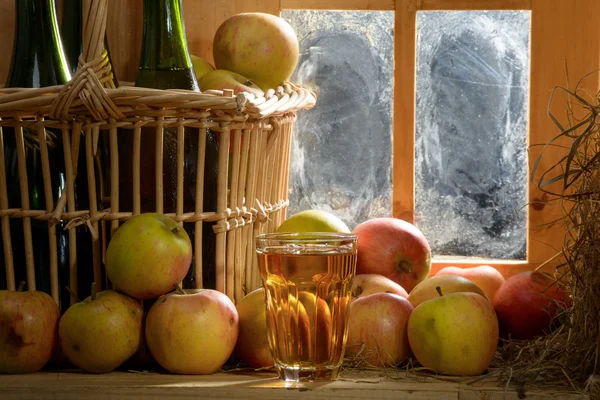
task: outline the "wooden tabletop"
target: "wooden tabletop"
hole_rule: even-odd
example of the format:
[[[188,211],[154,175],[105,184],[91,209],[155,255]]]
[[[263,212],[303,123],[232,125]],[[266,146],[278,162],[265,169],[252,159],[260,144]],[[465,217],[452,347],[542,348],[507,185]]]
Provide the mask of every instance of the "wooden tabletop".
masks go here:
[[[176,375],[153,373],[117,372],[99,375],[75,372],[43,372],[26,375],[0,375],[0,396],[1,400],[42,398],[71,399],[141,399],[145,398],[194,399],[214,398],[219,399],[258,399],[262,400],[281,399],[349,399],[453,399],[470,400],[521,399],[520,394],[513,385],[505,388],[493,382],[468,383],[464,381],[442,380],[429,377],[408,377],[404,374],[391,374],[378,371],[345,371],[338,380],[333,382],[292,384],[279,381],[275,374],[268,372],[247,372],[233,371],[204,376]],[[589,400],[588,396],[564,390],[526,390],[526,400],[554,399]]]

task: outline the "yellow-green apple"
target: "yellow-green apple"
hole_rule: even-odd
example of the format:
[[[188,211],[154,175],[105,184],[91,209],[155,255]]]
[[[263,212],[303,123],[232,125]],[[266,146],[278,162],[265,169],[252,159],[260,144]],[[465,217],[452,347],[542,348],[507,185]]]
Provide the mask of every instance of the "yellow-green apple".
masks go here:
[[[162,296],[151,306],[146,319],[145,335],[148,346],[154,358],[162,367],[171,372],[181,374],[211,374],[218,370],[228,359],[233,352],[238,338],[239,330],[239,316],[235,306],[230,298],[217,290],[209,289],[199,289],[183,290],[177,285],[177,291]]]
[[[358,274],[353,278],[352,287],[352,299],[364,297],[374,293],[379,293],[383,292],[396,294],[404,298],[408,298],[408,294],[404,288],[390,279],[380,274]]]
[[[236,303],[236,307],[239,317],[239,334],[235,349],[235,353],[244,362],[254,368],[261,368],[273,365],[273,358],[269,346],[267,328],[265,302],[264,288],[261,287],[249,293]]]
[[[267,282],[268,288],[265,293],[267,314],[267,329],[270,349],[275,363],[292,364],[299,361],[308,361],[314,353],[312,349],[312,336],[307,311],[297,297],[290,296],[285,302],[272,295],[277,291],[282,290],[278,287],[274,288],[272,283]]]
[[[284,19],[270,14],[254,12],[237,14],[225,20],[216,31],[213,41],[213,54],[216,68],[234,71],[253,80],[261,89],[266,90],[277,87],[289,79],[296,67],[299,57],[299,43],[295,31]]]
[[[423,302],[440,296],[439,295],[437,288],[438,286],[444,294],[448,294],[458,292],[471,292],[476,293],[491,301],[486,295],[481,288],[471,281],[460,276],[452,275],[440,275],[429,278],[419,283],[411,292],[408,297],[408,299],[414,307],[416,307]]]
[[[317,363],[325,362],[331,358],[332,343],[335,339],[332,337],[333,331],[333,326],[332,313],[326,301],[322,298],[317,298],[313,293],[306,291],[300,291],[298,295],[298,301],[302,304],[307,315],[310,326],[309,327],[311,345],[308,347],[311,353],[314,349],[314,354],[310,354],[311,358],[316,360]]]
[[[407,332],[407,326],[413,307],[405,298],[391,293],[375,293],[352,301],[349,308],[349,322],[346,346],[346,357],[351,358],[361,354],[366,362],[374,366],[396,366],[411,355]]]
[[[215,67],[205,59],[202,57],[191,54],[190,56],[196,77],[198,80],[207,73],[215,69]]]
[[[242,92],[247,92],[253,94],[257,97],[263,96],[264,92],[253,82],[247,78],[237,73],[230,71],[221,69],[217,69],[208,72],[201,77],[198,81],[201,91],[212,90],[232,89],[234,94]]]
[[[119,228],[108,244],[106,264],[106,274],[118,290],[123,292],[132,297],[142,300],[156,298],[168,292],[185,277],[191,265],[192,255],[192,244],[184,228],[178,225],[175,220],[163,214],[157,213],[142,213],[134,216],[128,220]]]
[[[47,364],[53,354],[57,344],[57,330],[60,314],[57,304],[48,294],[40,291],[16,291],[0,290],[0,373],[16,374],[37,372]]]
[[[345,233],[350,233],[350,230],[344,222],[337,216],[329,212],[315,209],[301,211],[287,218],[281,223],[277,229],[277,232],[285,233],[304,232],[322,232]]]
[[[453,266],[443,268],[437,272],[436,276],[443,275],[454,275],[461,276],[470,280],[479,286],[486,294],[489,299],[492,300],[496,292],[505,280],[502,274],[497,270],[491,266],[487,265],[481,265],[476,267],[464,268],[460,268]]]
[[[421,365],[442,374],[471,376],[483,373],[489,366],[495,353],[499,337],[498,322],[491,302],[479,294],[470,292],[459,292],[447,294],[441,292],[442,295],[424,302],[415,307],[409,319],[408,326],[408,337],[411,348],[416,359]]]
[[[554,278],[542,272],[526,271],[509,277],[496,293],[493,300],[493,304],[499,320],[501,337],[505,338],[520,339],[532,339],[542,335],[550,330],[553,319],[560,309],[570,306],[571,301],[567,292]]]
[[[410,293],[414,286],[428,277],[431,267],[431,250],[425,235],[414,225],[401,219],[388,217],[382,217],[368,220],[357,225],[352,232],[358,235],[357,258],[356,274],[379,274],[387,277],[397,283]]]
[[[120,366],[138,351],[143,333],[143,311],[141,303],[125,295],[111,290],[106,290],[96,293],[92,288],[92,295],[80,302],[76,303],[69,307],[62,317],[59,324],[59,337],[61,349],[70,361],[78,367],[93,373],[106,373],[112,371]]]

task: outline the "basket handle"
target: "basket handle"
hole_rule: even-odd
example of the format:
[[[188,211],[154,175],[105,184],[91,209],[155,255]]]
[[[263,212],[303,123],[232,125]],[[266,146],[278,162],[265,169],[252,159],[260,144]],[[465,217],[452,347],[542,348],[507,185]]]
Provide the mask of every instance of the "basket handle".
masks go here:
[[[87,63],[90,63],[102,56],[105,51],[104,40],[105,36],[108,12],[108,0],[82,0],[82,7],[83,14],[82,19],[83,30],[82,37],[82,53],[79,58],[78,69]],[[111,79],[103,82],[103,87],[115,87]],[[107,64],[110,66],[110,59]],[[107,53],[104,57],[108,58]]]

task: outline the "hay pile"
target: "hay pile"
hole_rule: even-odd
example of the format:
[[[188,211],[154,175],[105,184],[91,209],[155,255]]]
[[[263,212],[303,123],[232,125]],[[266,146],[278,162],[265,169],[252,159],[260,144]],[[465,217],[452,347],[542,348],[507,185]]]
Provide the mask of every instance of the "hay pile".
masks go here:
[[[565,151],[561,160],[546,171],[537,171],[538,161],[532,171],[532,182],[549,195],[549,201],[559,202],[562,210],[562,222],[566,231],[563,249],[557,259],[561,259],[556,275],[566,286],[573,300],[572,306],[561,311],[557,318],[562,326],[545,337],[532,341],[508,341],[499,350],[493,371],[503,383],[510,382],[529,387],[561,383],[566,384],[579,391],[594,393],[596,389],[592,390],[592,375],[600,373],[599,357],[600,347],[600,114],[600,93],[589,94],[582,89],[584,79],[599,79],[595,72],[582,77],[573,90],[560,86],[555,88],[549,106],[560,97],[566,100],[566,124],[561,124],[558,118],[549,111],[549,116],[561,132],[545,145],[538,159],[544,158],[544,150],[561,148]]]

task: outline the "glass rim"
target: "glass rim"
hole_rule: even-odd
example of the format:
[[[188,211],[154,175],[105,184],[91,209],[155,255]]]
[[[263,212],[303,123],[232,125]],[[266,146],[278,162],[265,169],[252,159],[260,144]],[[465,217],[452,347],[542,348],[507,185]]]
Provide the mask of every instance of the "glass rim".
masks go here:
[[[289,242],[291,243],[303,240],[309,240],[313,243],[315,242],[319,243],[321,242],[325,243],[334,240],[352,241],[356,242],[358,238],[358,234],[347,232],[326,232],[313,231],[309,232],[273,232],[258,234],[255,239],[256,241],[263,240],[276,240],[280,242]]]

